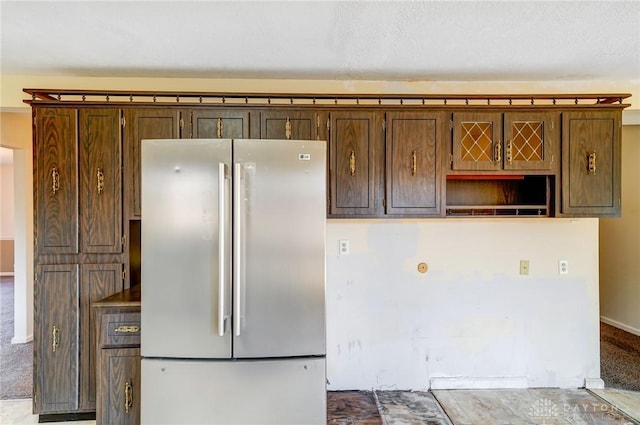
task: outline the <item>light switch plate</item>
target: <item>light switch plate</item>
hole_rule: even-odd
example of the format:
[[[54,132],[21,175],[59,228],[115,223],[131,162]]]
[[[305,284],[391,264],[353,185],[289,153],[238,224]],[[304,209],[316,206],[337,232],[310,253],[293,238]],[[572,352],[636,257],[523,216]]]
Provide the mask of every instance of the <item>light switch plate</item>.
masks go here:
[[[350,251],[349,240],[339,240],[339,255],[349,255],[350,253]]]
[[[520,275],[529,275],[530,265],[529,260],[520,260]]]

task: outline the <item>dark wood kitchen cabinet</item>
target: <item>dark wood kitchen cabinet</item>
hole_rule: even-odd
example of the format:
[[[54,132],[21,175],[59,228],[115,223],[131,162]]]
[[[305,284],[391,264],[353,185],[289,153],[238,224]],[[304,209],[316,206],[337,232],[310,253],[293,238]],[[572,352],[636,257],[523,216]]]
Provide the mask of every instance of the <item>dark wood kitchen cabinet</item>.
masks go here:
[[[453,134],[451,166],[453,170],[466,171],[498,172],[503,171],[513,172],[538,170],[545,171],[552,171],[556,168],[555,161],[559,153],[559,120],[557,112],[543,111],[523,111],[520,112],[454,112],[452,122]]]
[[[125,196],[129,204],[127,210],[128,218],[141,217],[140,197],[141,175],[140,165],[141,153],[141,140],[146,139],[180,138],[181,127],[184,123],[180,110],[168,108],[146,109],[125,109],[124,118],[125,131],[124,141],[126,156],[125,179]]]
[[[312,110],[275,110],[271,111],[261,111],[259,121],[260,127],[256,137],[267,139],[300,140],[326,140],[326,135],[327,117],[326,113]]]
[[[562,163],[562,214],[573,216],[621,216],[621,111],[596,111],[580,112],[563,112]]]
[[[442,162],[444,155],[441,151],[444,147],[446,115],[444,112],[427,113],[423,112],[391,112],[386,114],[386,214],[426,215],[441,215]]]
[[[97,337],[96,351],[97,365],[97,396],[96,425],[136,425],[140,423],[140,371],[141,367],[140,346],[141,329],[140,324],[140,286],[135,286],[122,292],[98,301],[93,304]]]
[[[189,117],[189,135],[183,134],[183,138],[206,138],[229,139],[241,139],[250,137],[249,128],[250,113],[244,111],[220,109],[196,109],[185,112]]]
[[[36,280],[34,286],[34,386],[33,397],[34,413],[47,414],[76,411],[79,407],[79,393],[78,389],[80,368],[79,361],[79,264],[41,264],[36,266]]]
[[[382,127],[383,117],[382,112],[337,111],[330,114],[330,144],[329,148],[330,198],[330,216],[369,216],[373,217],[381,213],[383,196],[382,183],[384,160],[384,132]]]

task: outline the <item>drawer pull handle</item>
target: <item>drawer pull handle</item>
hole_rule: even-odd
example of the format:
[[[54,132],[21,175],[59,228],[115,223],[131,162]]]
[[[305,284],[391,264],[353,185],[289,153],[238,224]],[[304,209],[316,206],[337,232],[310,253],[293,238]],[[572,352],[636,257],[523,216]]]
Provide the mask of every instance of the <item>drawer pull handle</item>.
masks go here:
[[[220,139],[222,138],[223,128],[223,123],[222,118],[218,118],[217,121],[217,138]]]
[[[502,148],[500,140],[495,146],[495,162],[501,162],[502,158]]]
[[[592,174],[595,175],[596,173],[596,160],[597,156],[595,151],[589,153],[588,158],[588,174]]]
[[[507,143],[506,154],[506,159],[509,165],[510,164],[512,163],[512,142],[510,139]]]
[[[140,329],[139,326],[134,326],[136,325],[130,326],[123,325],[118,327],[114,330],[114,331],[118,333],[134,333],[139,332]]]
[[[125,413],[129,413],[131,408],[133,405],[133,390],[132,385],[128,382],[126,382],[124,388],[124,403]]]
[[[56,167],[53,167],[51,172],[52,178],[52,193],[55,195],[58,190],[59,192],[60,186],[60,176],[58,171]]]
[[[352,150],[350,154],[349,161],[350,175],[353,176],[356,174],[356,158],[355,151]]]
[[[54,325],[52,329],[52,351],[54,352],[56,351],[60,344],[60,329],[56,326]]]
[[[100,194],[104,191],[105,180],[104,171],[100,168],[98,168],[96,173],[97,179],[97,193]]]
[[[411,172],[412,176],[415,176],[417,173],[417,154],[415,150],[413,152],[412,150],[411,161]]]

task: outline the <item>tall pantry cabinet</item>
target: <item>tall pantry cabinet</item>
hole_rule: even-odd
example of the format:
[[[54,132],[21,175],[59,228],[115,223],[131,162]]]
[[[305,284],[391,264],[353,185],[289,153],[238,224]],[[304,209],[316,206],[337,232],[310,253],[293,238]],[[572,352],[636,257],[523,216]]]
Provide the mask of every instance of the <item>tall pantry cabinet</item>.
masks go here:
[[[113,108],[64,108],[34,107],[34,177],[35,265],[34,288],[34,412],[41,415],[60,413],[95,411],[95,380],[94,325],[90,309],[90,304],[122,290],[124,285],[122,210],[122,158],[120,110]]]

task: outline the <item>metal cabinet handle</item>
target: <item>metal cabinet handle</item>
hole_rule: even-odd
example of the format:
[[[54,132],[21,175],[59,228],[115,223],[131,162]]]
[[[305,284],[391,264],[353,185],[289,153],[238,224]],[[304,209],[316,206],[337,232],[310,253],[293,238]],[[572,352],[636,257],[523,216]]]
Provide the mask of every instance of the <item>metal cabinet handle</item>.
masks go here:
[[[97,181],[97,193],[100,194],[104,191],[104,187],[105,179],[103,170],[100,168],[98,168],[96,173]]]
[[[124,405],[125,413],[129,413],[133,405],[133,388],[130,382],[126,382],[124,386]]]
[[[291,123],[289,117],[286,118],[285,127],[285,136],[287,140],[290,140],[292,136],[292,130]]]
[[[113,332],[120,333],[135,333],[140,331],[140,327],[135,325],[128,326],[126,325],[122,325],[113,330],[115,331]]]
[[[218,321],[218,336],[224,336],[225,330],[225,301],[226,253],[226,201],[225,190],[226,186],[225,167],[225,163],[219,163],[218,182],[218,231],[219,235],[218,244],[218,272],[218,313],[217,317]]]
[[[55,165],[52,169],[51,173],[52,179],[52,191],[55,196],[56,192],[60,189],[60,178],[59,173]]]
[[[411,172],[412,176],[415,176],[417,173],[417,154],[415,150],[412,151],[411,160]]]
[[[506,159],[509,164],[513,163],[512,162],[512,142],[510,139],[507,143],[506,152]]]
[[[217,138],[221,139],[222,137],[223,127],[223,123],[222,118],[218,118],[216,128],[217,126]]]
[[[349,161],[349,165],[350,173],[353,177],[355,175],[356,171],[356,160],[355,151],[352,150],[350,154]]]
[[[587,163],[588,169],[588,174],[592,174],[595,175],[596,173],[596,163],[597,155],[595,151],[593,151],[588,154],[587,160],[588,164]]]
[[[60,344],[60,328],[54,325],[52,329],[52,351],[55,352],[59,346]]]
[[[502,158],[502,148],[500,140],[495,146],[495,162],[500,162]]]

